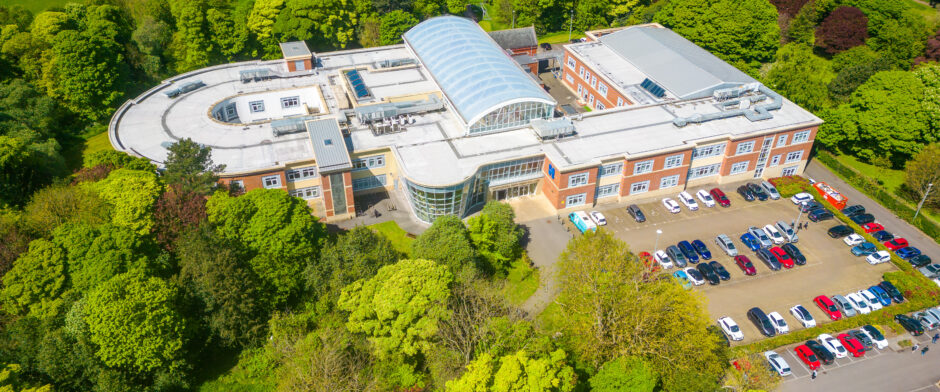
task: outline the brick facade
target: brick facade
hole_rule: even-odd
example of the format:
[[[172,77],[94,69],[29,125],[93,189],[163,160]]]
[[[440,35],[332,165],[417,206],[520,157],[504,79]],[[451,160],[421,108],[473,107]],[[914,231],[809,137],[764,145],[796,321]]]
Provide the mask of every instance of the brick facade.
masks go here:
[[[574,91],[582,101],[589,105],[593,109],[598,108],[597,103],[600,102],[606,108],[612,108],[617,106],[618,100],[622,100],[623,106],[632,105],[632,101],[617,91],[615,87],[605,78],[597,74],[574,56],[568,49],[565,49],[565,54],[562,66],[563,70],[562,82]],[[599,89],[602,85],[607,87],[607,93],[603,95]],[[592,94],[594,98],[594,103],[590,103]],[[584,76],[581,76],[581,69],[584,68]],[[581,92],[578,94],[578,87],[581,86]],[[593,87],[591,83],[593,79],[595,81]],[[574,67],[571,66],[573,61]]]

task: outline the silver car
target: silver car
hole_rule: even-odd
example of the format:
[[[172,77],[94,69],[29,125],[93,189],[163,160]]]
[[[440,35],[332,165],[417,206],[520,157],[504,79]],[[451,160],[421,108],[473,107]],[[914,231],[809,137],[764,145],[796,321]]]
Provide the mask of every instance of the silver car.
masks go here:
[[[751,226],[748,231],[752,236],[756,238],[761,245],[762,248],[768,248],[773,246],[773,242],[763,230],[755,226]]]
[[[776,221],[775,225],[779,232],[786,238],[788,242],[795,243],[799,241],[798,235],[794,231],[790,225],[783,221]]]
[[[850,301],[845,297],[841,295],[833,295],[831,298],[836,305],[845,317],[852,317],[858,314]]]
[[[715,242],[717,246],[725,252],[729,257],[735,257],[738,253],[736,247],[732,241],[731,238],[724,234],[720,234],[715,238]]]
[[[767,192],[769,196],[772,200],[776,200],[780,199],[780,195],[778,191],[775,187],[775,186],[770,183],[767,181],[762,181],[760,185]]]
[[[937,329],[940,325],[940,321],[931,314],[926,312],[918,312],[912,316],[919,321],[925,330],[932,330]]]
[[[763,354],[768,361],[770,367],[782,377],[787,376],[791,374],[791,370],[788,364],[780,355],[773,351],[768,351]]]

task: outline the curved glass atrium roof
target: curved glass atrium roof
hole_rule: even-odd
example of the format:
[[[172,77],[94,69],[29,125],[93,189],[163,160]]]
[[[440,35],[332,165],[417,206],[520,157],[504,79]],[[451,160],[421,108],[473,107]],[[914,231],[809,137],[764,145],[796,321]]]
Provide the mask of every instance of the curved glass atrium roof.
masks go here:
[[[555,101],[518,66],[477,24],[468,19],[452,16],[443,16],[425,20],[404,34],[404,39],[431,73],[467,125],[473,124],[488,113],[500,107],[517,102],[534,101],[554,105]]]

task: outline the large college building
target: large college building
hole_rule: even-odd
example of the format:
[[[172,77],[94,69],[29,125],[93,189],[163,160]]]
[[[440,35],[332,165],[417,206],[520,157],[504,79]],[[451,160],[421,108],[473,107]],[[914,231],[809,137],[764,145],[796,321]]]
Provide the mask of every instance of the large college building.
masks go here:
[[[214,162],[227,165],[221,179],[247,189],[264,188],[282,189],[307,201],[317,215],[332,220],[354,216],[357,199],[385,191],[404,201],[417,219],[427,223],[444,214],[467,216],[488,201],[540,194],[559,210],[594,204],[678,193],[686,187],[802,173],[820,119],[661,25],[644,25],[592,33],[585,42],[565,46],[561,59],[561,81],[592,111],[565,116],[534,74],[535,48],[507,49],[515,40],[531,46],[527,31],[492,38],[469,19],[445,15],[424,21],[405,33],[403,45],[312,54],[302,42],[282,43],[283,60],[253,61],[214,66],[173,77],[121,106],[110,123],[110,139],[115,148],[160,163],[167,157],[167,146],[185,137],[212,148]]]

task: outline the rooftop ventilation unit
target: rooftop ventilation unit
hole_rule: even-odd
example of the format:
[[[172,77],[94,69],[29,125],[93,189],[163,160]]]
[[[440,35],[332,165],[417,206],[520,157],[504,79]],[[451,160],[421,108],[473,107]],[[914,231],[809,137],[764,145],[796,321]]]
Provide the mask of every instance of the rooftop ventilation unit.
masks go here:
[[[443,102],[433,95],[428,100],[418,100],[377,104],[373,105],[362,106],[355,108],[355,114],[360,122],[365,123],[370,123],[374,121],[381,121],[385,119],[395,118],[402,115],[409,115],[429,112],[444,109]]]
[[[384,60],[379,63],[379,68],[389,68],[402,66],[407,65],[415,64],[418,62],[412,58],[400,58],[398,59],[394,59]]]
[[[306,121],[312,120],[317,116],[301,116],[297,117],[291,117],[273,121],[270,123],[274,136],[281,136],[283,135],[297,133],[306,131]]]
[[[702,114],[698,113],[685,117],[678,117],[673,119],[674,125],[681,128],[691,123],[701,123],[713,120],[728,118],[742,115],[750,121],[759,121],[769,119],[773,117],[769,110],[779,110],[782,106],[783,97],[763,85],[757,84],[756,90],[771,98],[771,102],[750,106],[752,99],[749,97],[741,100],[737,109],[727,110],[715,113]],[[743,91],[751,91],[752,85],[747,85]],[[745,102],[750,107],[744,107]],[[754,103],[760,100],[753,99]]]
[[[251,69],[249,70],[245,70],[239,71],[240,78],[242,83],[257,82],[272,79],[280,76],[273,73],[268,69]]]
[[[641,84],[641,87],[645,89],[653,95],[658,98],[662,98],[665,94],[665,90],[660,86],[646,77]]]
[[[575,128],[571,120],[566,117],[561,118],[549,119],[534,119],[530,121],[530,124],[541,139],[553,139],[575,134]]]
[[[182,94],[190,92],[200,88],[206,86],[201,80],[194,81],[183,84],[178,88],[165,91],[164,93],[167,97],[174,98]]]

